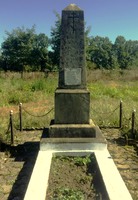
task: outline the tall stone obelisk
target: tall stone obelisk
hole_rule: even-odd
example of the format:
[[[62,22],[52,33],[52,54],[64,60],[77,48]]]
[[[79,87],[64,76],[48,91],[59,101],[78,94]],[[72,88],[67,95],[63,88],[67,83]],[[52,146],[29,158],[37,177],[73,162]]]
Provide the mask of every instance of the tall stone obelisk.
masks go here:
[[[71,89],[71,88],[75,89],[80,88],[86,89],[86,79],[85,58],[85,51],[84,30],[84,12],[74,4],[70,4],[69,6],[65,8],[62,12],[61,32],[61,36],[60,57],[60,61],[59,82],[59,88],[66,88]]]
[[[90,94],[86,87],[86,77],[85,54],[85,50],[84,27],[84,12],[78,7],[74,4],[70,4],[69,6],[65,8],[62,12],[61,31],[60,59],[59,80],[58,87],[55,92],[55,115],[54,124],[50,126],[50,137],[95,137],[95,133],[92,129],[91,125],[89,123],[90,119]]]

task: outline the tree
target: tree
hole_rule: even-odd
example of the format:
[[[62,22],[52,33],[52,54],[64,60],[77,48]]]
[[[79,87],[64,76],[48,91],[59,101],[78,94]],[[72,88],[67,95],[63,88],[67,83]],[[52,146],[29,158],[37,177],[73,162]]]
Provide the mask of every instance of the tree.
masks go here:
[[[6,60],[7,65],[7,69],[12,70],[19,71],[23,71],[26,65],[28,65],[28,64],[30,57],[30,52],[32,49],[32,45],[34,38],[35,29],[33,26],[31,29],[27,29],[25,30],[23,26],[22,28],[18,28],[13,30],[11,33],[7,32],[6,31],[7,37],[7,39],[3,42],[2,47],[2,54],[4,58],[4,60]]]
[[[129,42],[127,42],[123,36],[118,36],[115,41],[114,46],[114,50],[118,60],[119,67],[122,69],[127,69],[132,63],[132,59],[133,61],[132,57],[131,52],[130,54],[131,50],[130,47]]]
[[[58,67],[59,69],[60,55],[60,42],[61,26],[61,19],[60,15],[56,12],[55,11],[56,18],[57,18],[55,22],[55,26],[51,28],[51,36],[50,43],[52,51],[49,52],[49,58],[50,58],[53,65]]]
[[[30,55],[30,65],[31,65],[35,66],[32,68],[35,72],[36,70],[40,71],[38,70],[44,71],[48,62],[48,38],[45,34],[41,33],[39,35],[35,35],[34,40],[32,47],[32,49]]]
[[[129,63],[129,68],[134,67],[138,67],[138,41],[134,40],[136,41],[129,40],[127,41],[126,42],[125,49],[128,53],[130,58]]]
[[[90,41],[89,39],[89,44],[87,52],[87,56],[90,61],[94,63],[95,63],[97,68],[103,68],[107,69],[114,68],[115,61],[115,57],[113,53],[112,52],[112,44],[108,37],[103,37],[97,36],[95,37],[91,37]]]
[[[48,59],[48,38],[45,34],[41,34],[37,35],[35,32],[35,26],[34,26],[30,29],[25,29],[24,27],[15,29],[10,33],[6,31],[7,36],[6,40],[3,42],[2,47],[2,54],[5,64],[4,66],[5,70],[11,70],[23,72],[25,70],[42,70],[46,67],[46,63]]]
[[[2,70],[3,66],[3,62],[1,52],[0,50],[0,70]]]

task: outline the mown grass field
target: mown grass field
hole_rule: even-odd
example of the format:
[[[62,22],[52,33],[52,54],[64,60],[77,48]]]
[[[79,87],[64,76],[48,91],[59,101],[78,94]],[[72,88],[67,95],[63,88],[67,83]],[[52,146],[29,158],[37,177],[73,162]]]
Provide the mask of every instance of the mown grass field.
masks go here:
[[[8,127],[9,121],[9,114],[10,110],[13,110],[14,128],[19,128],[19,103],[23,104],[23,128],[40,127],[44,127],[49,125],[51,119],[54,118],[54,109],[52,110],[50,109],[54,108],[54,92],[58,84],[58,73],[52,73],[46,78],[43,73],[25,73],[22,80],[20,74],[16,73],[5,73],[1,72],[0,75],[0,135],[4,140],[8,137],[6,133]],[[98,70],[93,71],[87,71],[87,86],[90,92],[91,96],[91,107],[90,114],[93,121],[100,126],[119,126],[119,108],[120,100],[124,101],[123,102],[123,127],[125,131],[131,128],[131,117],[133,109],[138,109],[138,70],[124,71],[118,71]],[[138,118],[136,112],[136,126],[138,129]],[[51,112],[47,115],[45,114],[51,110]]]

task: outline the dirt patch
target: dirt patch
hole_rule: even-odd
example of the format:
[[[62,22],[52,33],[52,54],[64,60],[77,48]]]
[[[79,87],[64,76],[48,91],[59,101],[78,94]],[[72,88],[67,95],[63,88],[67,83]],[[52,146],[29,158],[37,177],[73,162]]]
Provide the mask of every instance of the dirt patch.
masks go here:
[[[85,200],[83,199],[91,200],[91,199],[95,200],[100,199],[104,196],[104,200],[109,198],[106,198],[106,193],[102,192],[104,191],[102,184],[98,175],[98,171],[96,161],[93,153],[91,155],[83,157],[74,157],[62,156],[54,157],[52,160],[51,171],[50,169],[49,186],[47,192],[47,196],[46,200],[51,200],[56,199],[61,200],[66,199],[70,200],[72,199],[76,199]],[[97,190],[98,186],[101,190]],[[97,183],[101,183],[97,186]]]
[[[24,111],[24,109],[30,111],[34,113],[39,112],[37,113],[42,113],[46,110],[52,107],[48,105],[50,104],[48,100],[42,100],[44,101],[39,101],[36,103],[37,102],[25,103],[22,105],[23,109]],[[11,106],[7,107],[7,106],[0,107],[0,112],[2,117],[3,117],[8,114],[9,116],[10,110],[13,110],[14,115],[15,114],[19,113],[19,105],[17,106],[16,104],[15,106]]]
[[[3,200],[16,200],[23,200],[26,191],[30,178],[35,162],[38,152],[39,148],[39,144],[41,133],[40,131],[35,132],[35,131],[31,132],[17,132],[15,135],[15,146],[11,147],[5,144],[2,144],[1,148],[0,157],[0,199]]]
[[[0,154],[0,199],[5,200],[11,200],[15,199],[19,200],[23,200],[27,187],[34,165],[37,155],[39,148],[39,143],[42,131],[33,131],[31,132],[16,132],[15,139],[15,146],[10,148],[9,146],[5,147],[2,147]],[[120,133],[118,129],[102,129],[102,132],[105,136],[107,140],[108,144],[108,149],[121,175],[124,180],[126,185],[132,196],[133,200],[138,200],[138,162],[137,147],[132,145],[127,145],[124,139],[120,137]],[[78,172],[79,168],[77,165],[74,170],[67,165],[64,169],[64,174],[67,171],[71,170],[68,176],[69,177],[64,180],[63,184],[66,184],[70,176],[70,174],[76,178],[78,174],[80,183],[81,177],[83,183],[84,179],[84,173],[89,180],[89,174],[87,166],[81,167],[81,172]],[[86,189],[88,192],[90,187],[91,189],[93,185],[93,177],[89,183],[89,187],[84,184],[82,184],[84,188],[87,187]],[[93,194],[91,194],[96,196],[97,191],[95,195],[95,189]],[[62,169],[60,173],[63,173],[63,169]],[[63,167],[64,167],[63,161],[62,163]],[[53,184],[53,188],[55,187]],[[65,165],[67,161],[66,160]],[[73,191],[68,191],[71,192]]]
[[[120,131],[117,129],[102,129],[102,132],[105,136],[107,140],[108,144],[108,149],[119,171],[130,193],[133,199],[134,200],[138,200],[138,189],[137,191],[138,185],[138,148],[137,141],[130,141],[128,145],[127,143],[123,137],[121,137]]]

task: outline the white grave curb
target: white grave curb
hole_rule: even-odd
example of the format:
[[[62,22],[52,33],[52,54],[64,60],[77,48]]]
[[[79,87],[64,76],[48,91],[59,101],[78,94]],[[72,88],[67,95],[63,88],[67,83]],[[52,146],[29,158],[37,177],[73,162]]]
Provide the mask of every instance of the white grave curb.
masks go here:
[[[52,152],[43,151],[39,151],[35,165],[33,170],[29,184],[25,195],[24,200],[45,200],[46,192],[48,184],[48,181],[50,169],[52,158]]]
[[[46,193],[48,185],[48,181],[49,177],[50,169],[52,158],[52,156],[56,154],[61,155],[73,155],[77,156],[86,155],[92,153],[94,153],[98,164],[101,175],[110,200],[132,200],[132,198],[119,172],[116,167],[112,158],[107,149],[105,150],[98,151],[98,150],[91,151],[79,150],[80,151],[73,149],[75,150],[70,152],[71,151],[66,150],[62,151],[39,151],[38,155],[32,174],[25,196],[24,200],[32,200],[30,199],[37,200],[45,200],[46,198]]]

